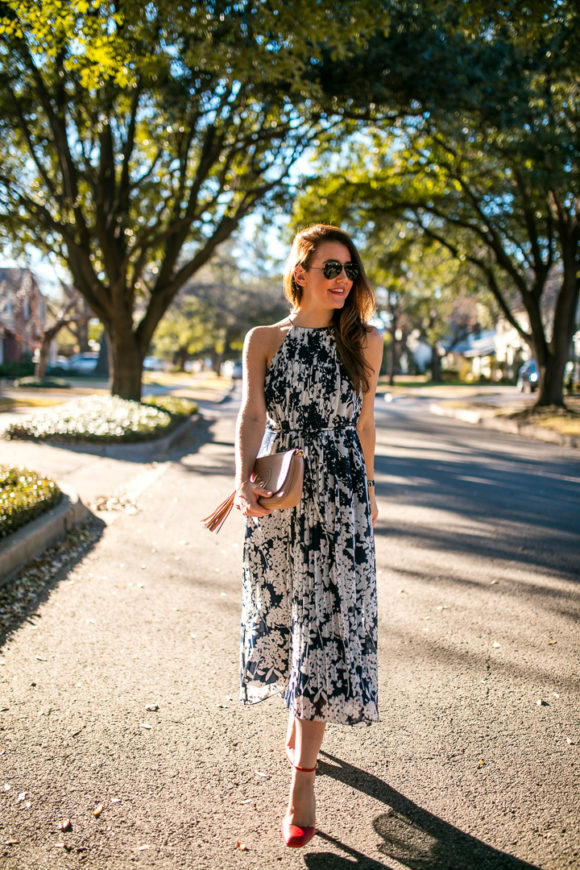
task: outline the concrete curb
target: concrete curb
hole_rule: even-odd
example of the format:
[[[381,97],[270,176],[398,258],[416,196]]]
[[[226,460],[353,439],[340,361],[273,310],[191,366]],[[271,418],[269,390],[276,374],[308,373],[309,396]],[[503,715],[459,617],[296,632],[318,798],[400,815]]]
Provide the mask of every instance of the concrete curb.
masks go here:
[[[90,517],[90,512],[74,491],[61,487],[63,497],[59,504],[12,534],[0,544],[0,587],[11,580],[14,575],[25,565],[40,554],[48,547],[63,537],[76,525]]]
[[[431,403],[429,407],[430,412],[437,415],[450,417],[487,428],[511,434],[515,434],[558,445],[575,448],[580,448],[580,437],[556,432],[539,426],[505,418],[478,408],[455,408],[446,406],[442,403]]]
[[[48,547],[67,534],[75,525],[86,520],[92,514],[75,492],[62,486],[63,498],[56,507],[27,524],[0,543],[0,587],[11,580],[16,573],[31,560],[38,556]],[[168,452],[172,446],[187,435],[200,421],[201,415],[196,413],[180,424],[164,437],[156,440],[124,444],[58,444],[69,451],[123,460],[131,460],[137,462],[147,462]]]

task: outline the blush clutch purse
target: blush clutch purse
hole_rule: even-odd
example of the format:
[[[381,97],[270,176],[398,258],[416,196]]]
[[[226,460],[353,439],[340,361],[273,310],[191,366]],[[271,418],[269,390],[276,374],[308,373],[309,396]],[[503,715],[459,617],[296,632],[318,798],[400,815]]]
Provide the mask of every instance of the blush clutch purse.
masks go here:
[[[286,451],[265,456],[256,459],[250,480],[271,491],[272,495],[268,497],[262,496],[258,498],[259,504],[268,509],[284,509],[294,507],[299,503],[302,495],[304,471],[304,455],[301,449],[291,449]],[[232,510],[236,491],[229,495],[210,515],[202,520],[203,524],[211,531],[218,533]]]

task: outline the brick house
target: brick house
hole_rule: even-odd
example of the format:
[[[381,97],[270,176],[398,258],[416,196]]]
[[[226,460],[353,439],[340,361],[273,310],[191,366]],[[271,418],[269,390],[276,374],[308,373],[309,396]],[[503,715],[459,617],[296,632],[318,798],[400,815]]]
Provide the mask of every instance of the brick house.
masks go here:
[[[46,318],[46,303],[35,276],[29,269],[17,268],[0,268],[0,363],[19,363],[26,354],[32,355],[39,346]]]

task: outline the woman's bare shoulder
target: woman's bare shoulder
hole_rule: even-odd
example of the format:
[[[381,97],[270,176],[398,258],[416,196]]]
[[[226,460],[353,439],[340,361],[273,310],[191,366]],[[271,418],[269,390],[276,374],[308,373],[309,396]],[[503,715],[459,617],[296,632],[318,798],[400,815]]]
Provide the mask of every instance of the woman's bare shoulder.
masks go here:
[[[287,318],[272,325],[263,325],[252,328],[246,335],[246,348],[256,353],[263,353],[268,361],[272,358],[280,346],[286,334],[291,327],[290,321]]]
[[[366,330],[366,335],[364,341],[365,347],[374,350],[377,348],[382,346],[383,342],[383,335],[376,327],[367,325]]]

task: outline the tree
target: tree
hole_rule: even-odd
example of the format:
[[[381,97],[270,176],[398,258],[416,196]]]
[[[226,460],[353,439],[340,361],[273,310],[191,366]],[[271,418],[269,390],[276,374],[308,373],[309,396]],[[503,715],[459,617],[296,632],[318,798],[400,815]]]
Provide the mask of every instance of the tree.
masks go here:
[[[313,187],[329,211],[348,201],[357,227],[399,215],[462,262],[470,263],[479,271],[502,313],[531,346],[541,372],[537,403],[563,405],[563,374],[576,321],[580,287],[579,161],[580,143],[577,89],[580,70],[580,14],[576,5],[566,0],[543,0],[527,6],[512,1],[495,4],[450,4],[427,1],[402,8],[387,34],[376,33],[354,61],[325,65],[320,76],[329,99],[341,94],[349,116],[365,123],[367,132],[354,138],[339,167],[330,165],[330,173],[316,178]],[[546,287],[556,274],[560,286],[554,305],[545,310]],[[409,105],[405,117],[392,118],[393,88],[399,86],[398,106]],[[511,303],[521,299],[528,323],[519,322]],[[409,73],[412,65],[417,83],[414,88]]]
[[[223,359],[229,357],[234,349],[241,351],[244,334],[252,327],[268,320],[282,318],[288,311],[281,289],[281,278],[275,278],[263,269],[263,253],[248,243],[233,239],[224,244],[214,258],[183,289],[161,322],[155,338],[155,349],[163,356],[171,355],[176,363],[182,366],[189,357],[202,354],[211,357],[214,370],[219,372]]]
[[[314,137],[322,138],[332,125],[314,104],[309,65],[316,62],[320,32],[339,58],[351,23],[354,1],[344,3],[339,12],[298,0],[288,8],[252,0],[177,3],[161,0],[144,5],[133,0],[3,0],[0,26],[0,217],[4,232],[19,243],[57,252],[72,274],[73,282],[105,327],[110,352],[113,392],[130,399],[140,398],[142,363],[158,323],[179,291],[258,204],[268,202]]]
[[[86,325],[88,317],[83,301],[75,289],[60,282],[64,299],[59,307],[53,302],[47,300],[46,305],[51,322],[44,327],[41,337],[38,360],[35,367],[35,377],[41,379],[45,377],[50,346],[60,332],[66,327],[70,328],[76,325]]]

